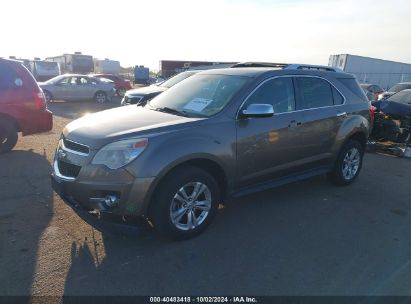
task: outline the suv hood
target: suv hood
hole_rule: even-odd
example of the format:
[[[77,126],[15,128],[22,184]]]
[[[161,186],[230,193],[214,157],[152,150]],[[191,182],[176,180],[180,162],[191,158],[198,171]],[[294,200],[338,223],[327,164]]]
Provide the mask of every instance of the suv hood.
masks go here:
[[[129,90],[127,91],[126,95],[131,96],[129,95],[139,96],[150,95],[148,94],[159,93],[163,92],[168,89],[166,87],[154,86],[147,86],[149,87],[145,87]]]
[[[70,123],[64,128],[63,135],[67,138],[71,140],[88,146],[92,149],[98,149],[107,144],[114,141],[130,137],[156,133],[173,131],[177,128],[185,128],[197,121],[203,120],[205,118],[191,118],[174,115],[131,105],[108,110],[85,116]]]

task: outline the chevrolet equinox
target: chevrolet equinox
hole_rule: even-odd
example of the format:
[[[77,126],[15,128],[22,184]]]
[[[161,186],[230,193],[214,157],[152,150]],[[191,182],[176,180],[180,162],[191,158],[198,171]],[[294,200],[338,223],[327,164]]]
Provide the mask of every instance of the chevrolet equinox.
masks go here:
[[[87,210],[95,210],[123,216],[138,216],[150,221],[160,233],[176,239],[189,238],[202,232],[215,217],[219,205],[230,197],[243,195],[325,173],[334,184],[348,185],[356,179],[360,172],[366,143],[370,130],[373,112],[356,79],[351,75],[330,67],[290,64],[241,63],[230,68],[204,71],[184,80],[142,106],[130,105],[89,115],[69,123],[63,130],[55,155],[52,185],[56,192],[68,202],[73,202]]]

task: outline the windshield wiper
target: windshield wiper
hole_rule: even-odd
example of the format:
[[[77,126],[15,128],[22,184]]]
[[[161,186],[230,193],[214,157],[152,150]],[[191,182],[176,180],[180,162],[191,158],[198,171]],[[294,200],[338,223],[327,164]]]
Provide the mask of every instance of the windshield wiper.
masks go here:
[[[188,116],[186,112],[184,111],[180,111],[176,109],[168,107],[162,107],[158,108],[154,108],[154,110],[167,113],[174,114],[182,116]]]

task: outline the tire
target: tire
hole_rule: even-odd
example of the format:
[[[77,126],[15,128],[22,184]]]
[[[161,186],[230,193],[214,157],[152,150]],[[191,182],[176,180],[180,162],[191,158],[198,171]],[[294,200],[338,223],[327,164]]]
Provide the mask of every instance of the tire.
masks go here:
[[[327,174],[328,179],[333,183],[337,185],[343,186],[351,184],[358,176],[361,170],[363,161],[364,149],[363,145],[359,141],[353,140],[349,140],[342,148],[338,157],[335,163],[333,170]]]
[[[18,131],[15,125],[14,125],[12,121],[6,120],[1,120],[0,123],[0,153],[5,153],[11,151],[15,146],[18,140]]]
[[[124,97],[125,94],[127,90],[125,88],[121,87],[117,89],[116,92],[118,96],[123,97]]]
[[[102,91],[97,91],[99,92],[96,92],[94,96],[94,100],[99,103],[103,103],[107,102],[107,95],[106,93]]]
[[[220,195],[220,191],[217,182],[208,172],[196,167],[187,166],[176,170],[169,175],[160,183],[153,198],[152,205],[149,216],[158,232],[167,237],[177,240],[187,239],[198,235],[204,231],[214,218],[218,209]],[[196,186],[201,191],[196,200],[194,191]],[[176,214],[173,220],[172,213]],[[181,199],[176,199],[178,194]],[[184,199],[184,193],[186,194]]]
[[[43,91],[45,98],[47,104],[50,103],[54,102],[54,98],[52,94],[48,91],[44,90],[44,93]]]

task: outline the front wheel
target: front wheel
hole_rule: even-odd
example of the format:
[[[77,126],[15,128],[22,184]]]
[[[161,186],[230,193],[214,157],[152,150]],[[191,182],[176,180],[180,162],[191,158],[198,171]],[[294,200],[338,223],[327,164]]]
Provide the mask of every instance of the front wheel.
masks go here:
[[[176,239],[185,239],[199,235],[209,225],[216,214],[218,208],[220,193],[218,186],[214,178],[208,172],[196,167],[185,167],[177,170],[170,174],[160,185],[153,200],[153,205],[150,212],[150,218],[153,220],[155,228],[163,235]]]
[[[44,95],[46,103],[50,103],[54,101],[53,97],[51,93],[47,91],[44,91]]]
[[[332,183],[339,185],[347,185],[352,183],[358,176],[362,167],[363,156],[364,154],[364,149],[363,145],[359,142],[355,140],[350,140],[345,144],[340,153],[337,159],[333,169],[327,176]]]
[[[97,91],[94,97],[94,100],[99,103],[105,103],[107,100],[107,95],[106,93],[102,91],[98,91],[98,93]]]

